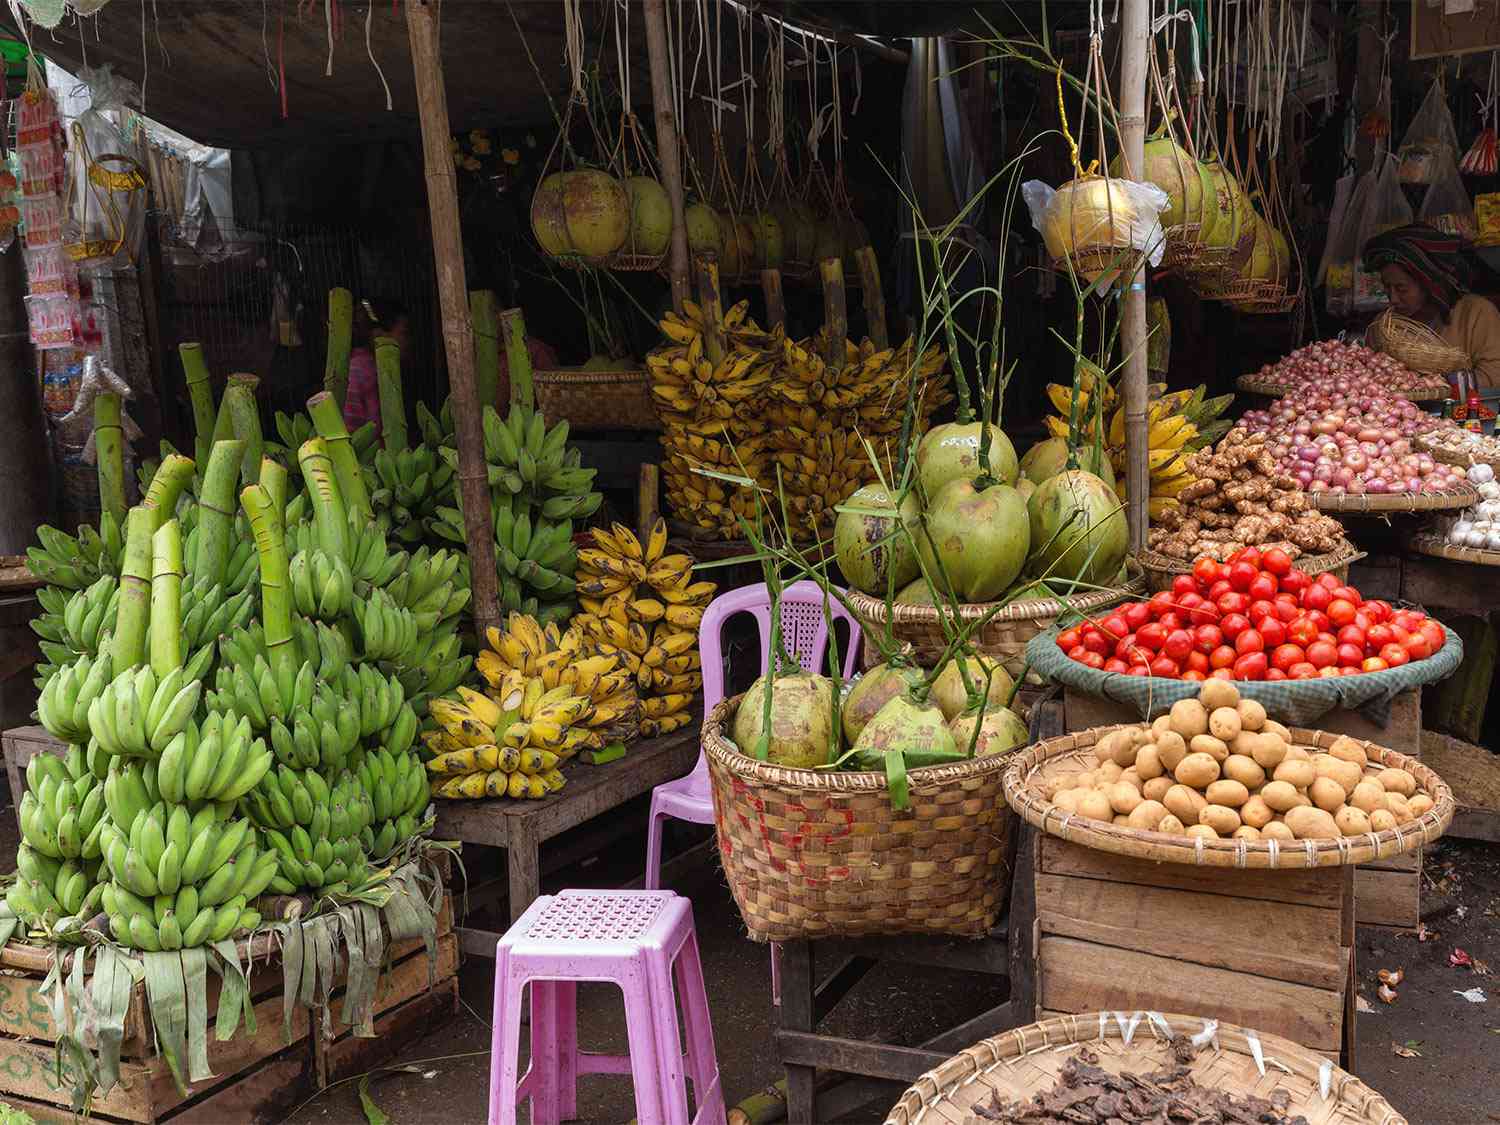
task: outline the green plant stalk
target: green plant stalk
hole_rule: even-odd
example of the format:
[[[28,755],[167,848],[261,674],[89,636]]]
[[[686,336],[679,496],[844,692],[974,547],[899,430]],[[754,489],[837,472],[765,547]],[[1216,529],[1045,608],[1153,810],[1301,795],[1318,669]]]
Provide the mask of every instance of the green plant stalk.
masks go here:
[[[383,336],[375,338],[374,345],[384,448],[392,454],[409,448],[401,370],[401,349],[395,340]]]
[[[951,298],[945,265],[939,264],[937,281],[943,307],[942,321],[947,337],[949,365],[952,369],[958,403],[957,408],[957,421],[961,424],[970,424],[974,419],[967,376],[962,365],[955,328]],[[941,263],[941,249],[937,239],[933,237],[932,242],[935,261]]]
[[[245,443],[242,459],[241,474],[245,483],[257,483],[263,453],[264,443],[256,392],[259,382],[257,375],[240,373],[229,376],[222,403],[228,410],[233,437]]]
[[[267,457],[262,462],[259,483],[265,490],[271,499],[274,512],[278,525],[284,529],[289,473],[286,467],[274,459]]]
[[[347,396],[350,358],[352,346],[353,310],[353,295],[347,288],[334,287],[328,293],[328,329],[324,381],[324,391],[332,395],[341,412]]]
[[[476,396],[481,408],[487,405],[499,408],[498,398],[500,371],[500,328],[496,294],[489,290],[470,291],[469,300],[474,343]],[[382,417],[384,418],[384,401],[382,397]],[[391,447],[387,436],[387,448]]]
[[[194,419],[195,462],[200,466],[206,465],[215,424],[215,410],[211,376],[205,361],[201,344],[197,342],[184,342],[179,345],[179,352]]]
[[[183,578],[181,530],[176,519],[168,519],[152,535],[152,571],[150,605],[150,664],[159,679],[182,665],[181,596]]]
[[[243,442],[235,438],[214,443],[211,451],[201,490],[196,553],[193,563],[193,580],[195,587],[208,588],[226,581],[226,572],[231,552],[234,516],[233,502],[243,454]]]
[[[292,644],[291,607],[289,592],[289,564],[280,515],[268,490],[257,484],[246,486],[241,492],[241,503],[249,519],[255,538],[259,558],[262,599],[261,618],[269,664],[278,682],[287,682],[297,674],[295,649]]]
[[[190,482],[196,470],[194,460],[175,452],[167,455],[158,467],[147,490],[145,503],[154,504],[158,527],[173,516],[182,493]]]
[[[152,562],[152,538],[156,516],[144,503],[131,509],[126,517],[126,537],[120,584],[120,594],[112,650],[113,666],[116,673],[142,663],[145,656],[146,631],[150,613]]]
[[[325,391],[311,397],[307,404],[316,432],[325,444],[325,451],[332,465],[341,498],[348,512],[369,518],[373,513],[364,480],[339,407],[333,397]]]
[[[504,337],[510,389],[510,403],[534,409],[535,395],[531,359],[526,344],[524,317],[521,308],[511,308],[500,313],[501,333]]]
[[[324,439],[312,438],[301,446],[298,452],[298,459],[313,507],[319,545],[330,558],[349,560],[348,541],[349,522],[336,476]]]
[[[106,391],[97,395],[94,401],[94,428],[96,463],[101,511],[107,511],[118,520],[124,520],[126,509],[123,448],[122,408],[120,396]]]

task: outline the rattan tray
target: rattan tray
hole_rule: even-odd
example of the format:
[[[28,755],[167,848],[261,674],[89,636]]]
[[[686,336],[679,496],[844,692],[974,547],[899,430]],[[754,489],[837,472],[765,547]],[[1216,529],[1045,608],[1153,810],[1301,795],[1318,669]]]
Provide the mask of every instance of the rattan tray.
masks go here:
[[[1440,493],[1404,493],[1357,494],[1323,491],[1307,493],[1309,506],[1321,511],[1331,513],[1362,514],[1400,514],[1464,508],[1476,503],[1479,498],[1477,491],[1465,482],[1453,490]]]
[[[1413,443],[1417,451],[1427,453],[1436,461],[1462,468],[1467,468],[1473,464],[1487,463],[1500,472],[1500,452],[1492,456],[1476,456],[1453,450],[1431,441],[1428,434],[1418,434]]]
[[[1171,589],[1175,576],[1192,573],[1194,560],[1180,560],[1148,548],[1136,555],[1142,565],[1148,589],[1154,592]],[[1339,552],[1313,555],[1305,554],[1294,559],[1294,565],[1312,577],[1327,572],[1340,572],[1335,575],[1346,580],[1348,564],[1365,557],[1365,553],[1357,550],[1351,545],[1346,545],[1346,550]]]
[[[1428,533],[1423,533],[1411,538],[1409,542],[1410,549],[1420,554],[1474,565],[1500,567],[1500,552],[1449,545],[1441,536]]]
[[[1244,392],[1276,398],[1304,389],[1302,385],[1291,385],[1250,375],[1238,377],[1235,384],[1237,389]],[[1411,388],[1407,389],[1393,388],[1391,392],[1413,402],[1440,401],[1448,397],[1447,389],[1426,388]]]
[[[1395,829],[1333,840],[1313,840],[1282,844],[1274,840],[1255,841],[1193,838],[1126,827],[1087,818],[1060,809],[1036,788],[1037,783],[1065,771],[1066,767],[1094,768],[1093,748],[1099,738],[1121,726],[1091,728],[1041,742],[1013,756],[1004,777],[1006,800],[1028,823],[1069,842],[1103,851],[1154,861],[1206,866],[1297,869],[1365,863],[1401,855],[1440,837],[1451,821],[1456,807],[1450,787],[1417,760],[1364,740],[1356,740],[1374,763],[1409,772],[1434,801],[1434,809]],[[1344,735],[1291,727],[1294,744],[1326,749]]]
[[[946,1125],[985,1121],[975,1106],[989,1108],[993,1094],[1015,1102],[1052,1089],[1065,1062],[1077,1052],[1069,1048],[1085,1045],[1099,1057],[1098,1065],[1113,1073],[1147,1074],[1173,1063],[1169,1042],[1173,1036],[1204,1037],[1207,1043],[1190,1065],[1194,1081],[1206,1088],[1265,1098],[1280,1089],[1290,1095],[1289,1113],[1303,1115],[1310,1125],[1406,1125],[1406,1119],[1356,1077],[1308,1049],[1279,1036],[1255,1032],[1233,1024],[1180,1014],[1110,1012],[1059,1016],[987,1038],[918,1078],[889,1112],[885,1125]]]

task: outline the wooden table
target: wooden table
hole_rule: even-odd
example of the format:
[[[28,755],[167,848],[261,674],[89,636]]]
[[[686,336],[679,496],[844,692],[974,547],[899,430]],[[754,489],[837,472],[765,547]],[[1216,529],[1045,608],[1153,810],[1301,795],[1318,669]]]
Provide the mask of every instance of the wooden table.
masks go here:
[[[630,744],[624,757],[600,767],[576,762],[566,768],[567,785],[560,793],[541,800],[438,801],[435,837],[506,849],[509,917],[513,923],[539,895],[542,870],[541,847],[547,841],[615,809],[667,781],[683,776],[692,769],[699,753],[699,731],[692,723],[673,734]],[[501,934],[469,928],[460,928],[461,945],[469,952],[491,958]],[[618,837],[640,826],[632,823],[601,824],[601,832]]]
[[[6,729],[0,737],[3,742],[3,755],[11,802],[18,820],[20,799],[25,790],[25,773],[27,765],[33,757],[40,753],[50,753],[61,756],[67,752],[67,745],[54,737],[38,724]]]

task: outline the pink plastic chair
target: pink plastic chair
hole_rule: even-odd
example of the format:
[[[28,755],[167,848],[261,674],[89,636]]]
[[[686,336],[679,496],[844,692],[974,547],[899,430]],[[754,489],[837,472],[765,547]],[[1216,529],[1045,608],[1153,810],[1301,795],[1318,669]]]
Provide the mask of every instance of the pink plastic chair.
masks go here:
[[[577,1078],[583,1074],[631,1074],[639,1125],[690,1125],[685,1079],[690,1079],[697,1108],[691,1125],[723,1125],[726,1113],[690,903],[670,892],[566,890],[555,896],[539,896],[497,944],[488,1125],[515,1125],[519,1103],[530,1097],[532,1125],[552,1125],[577,1118]],[[609,981],[622,989],[630,1054],[621,1057],[578,1050],[576,993],[577,981]],[[531,1054],[526,1076],[518,1078],[523,990],[531,989]],[[687,1038],[684,1057],[680,1034]]]

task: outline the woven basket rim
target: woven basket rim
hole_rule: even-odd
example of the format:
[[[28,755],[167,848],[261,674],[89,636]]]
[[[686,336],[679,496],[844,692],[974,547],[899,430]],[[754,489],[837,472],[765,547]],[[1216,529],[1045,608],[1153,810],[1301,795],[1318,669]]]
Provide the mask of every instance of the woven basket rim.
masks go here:
[[[1127,561],[1129,578],[1124,585],[1078,595],[1065,604],[1058,599],[1037,599],[1009,603],[991,618],[991,623],[1052,619],[1070,608],[1077,610],[1096,609],[1145,590],[1145,572],[1133,558]],[[876,622],[885,621],[885,601],[850,587],[846,595],[856,613]],[[892,605],[896,623],[930,624],[936,626],[940,620],[939,606]],[[960,606],[960,619],[971,620],[985,616],[998,602],[966,603]]]
[[[1469,369],[1471,357],[1461,349],[1446,342],[1426,324],[1398,313],[1388,307],[1373,320],[1365,332],[1375,348],[1396,359],[1411,370],[1421,373],[1443,375],[1450,371]]]
[[[1425,452],[1436,460],[1457,467],[1466,468],[1474,464],[1485,463],[1500,470],[1500,453],[1492,457],[1467,456],[1461,452],[1452,450],[1431,441],[1430,432],[1416,435],[1414,446],[1420,452]]]
[[[1468,507],[1479,500],[1477,489],[1461,481],[1456,489],[1439,493],[1413,493],[1353,494],[1322,491],[1307,494],[1309,504],[1320,511],[1352,513],[1375,512],[1416,512]]]
[[[845,795],[888,792],[888,781],[885,772],[786,767],[752,758],[738,750],[724,732],[744,693],[720,701],[706,716],[702,728],[702,746],[706,754],[737,777],[761,784],[823,790],[827,793]],[[908,772],[909,787],[914,792],[946,789],[953,783],[992,773],[1003,773],[1013,759],[1011,754],[971,758],[954,764],[913,769]]]
[[[594,383],[649,383],[649,372],[644,368],[621,367],[586,369],[565,367],[536,369],[533,373],[533,378],[552,383],[571,385]]]
[[[1281,397],[1304,388],[1299,385],[1286,384],[1252,375],[1243,375],[1236,379],[1235,386],[1240,391],[1272,397]],[[1444,390],[1408,388],[1393,390],[1389,392],[1414,402],[1437,401],[1445,399],[1448,393]]]
[[[1118,826],[1067,813],[1033,789],[1030,778],[1050,760],[1089,751],[1104,734],[1121,729],[1136,729],[1144,724],[1119,724],[1092,728],[1039,742],[1011,756],[1005,776],[1005,795],[1012,808],[1029,823],[1050,834],[1076,844],[1116,854],[1191,865],[1264,869],[1301,869],[1363,863],[1407,853],[1417,846],[1437,840],[1450,824],[1456,807],[1451,788],[1434,772],[1417,760],[1365,739],[1353,739],[1384,768],[1399,768],[1412,775],[1434,801],[1433,809],[1394,829],[1332,840],[1298,841],[1283,845],[1277,841],[1207,840]],[[1326,749],[1344,735],[1293,726],[1293,742]]]
[[[1412,549],[1424,555],[1462,562],[1474,565],[1500,567],[1500,552],[1464,547],[1457,547],[1447,543],[1439,536],[1429,532],[1425,532],[1411,537],[1409,542]]]
[[[1302,554],[1293,561],[1293,565],[1311,575],[1333,570],[1363,558],[1368,554],[1358,549],[1351,542],[1345,551],[1320,554]],[[1136,556],[1148,577],[1153,573],[1170,575],[1191,574],[1195,560],[1179,560],[1148,547],[1138,552]]]
[[[1287,1038],[1199,1015],[1149,1012],[1092,1012],[1048,1018],[985,1038],[919,1077],[901,1096],[887,1116],[885,1125],[910,1125],[953,1093],[1008,1062],[1108,1039],[1121,1041],[1121,1050],[1143,1053],[1161,1044],[1168,1034],[1196,1034],[1212,1021],[1216,1028],[1216,1049],[1242,1055],[1252,1062],[1257,1049],[1291,1074],[1315,1085],[1330,1065],[1330,1098],[1358,1113],[1369,1125],[1405,1125],[1405,1121],[1375,1089],[1314,1051]],[[1134,1029],[1131,1042],[1126,1046],[1123,1024]],[[1255,1078],[1263,1073],[1257,1066]]]

